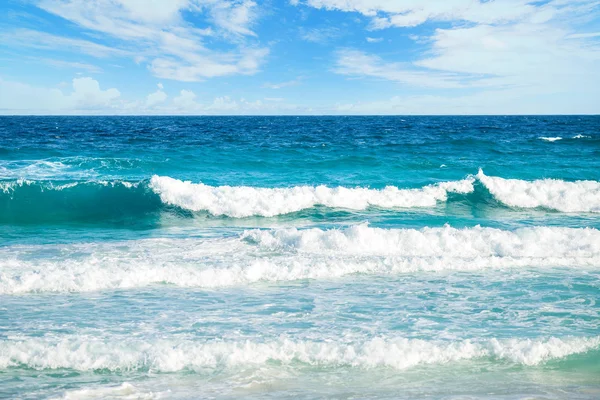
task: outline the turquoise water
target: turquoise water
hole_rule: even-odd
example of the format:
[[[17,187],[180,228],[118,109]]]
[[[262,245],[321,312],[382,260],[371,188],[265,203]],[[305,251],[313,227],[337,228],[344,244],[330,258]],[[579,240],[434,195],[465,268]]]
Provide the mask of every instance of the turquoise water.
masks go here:
[[[600,116],[535,117],[0,117],[0,398],[38,399],[271,398],[542,399],[600,399]]]

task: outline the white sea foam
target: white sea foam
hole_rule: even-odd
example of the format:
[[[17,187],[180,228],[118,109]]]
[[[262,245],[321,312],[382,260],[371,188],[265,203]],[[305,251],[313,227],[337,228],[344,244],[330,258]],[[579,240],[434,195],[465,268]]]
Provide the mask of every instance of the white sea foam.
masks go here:
[[[266,248],[277,250],[286,249],[303,252],[387,255],[414,257],[474,258],[487,257],[514,258],[543,258],[552,257],[583,258],[600,256],[600,231],[593,229],[580,229],[553,227],[522,228],[512,231],[480,227],[458,229],[447,226],[440,228],[406,229],[391,229],[373,228],[363,224],[337,230],[306,229],[254,230],[246,232],[243,237]]]
[[[385,208],[433,207],[439,202],[448,200],[448,193],[470,193],[474,190],[472,177],[457,181],[444,182],[426,186],[418,189],[400,189],[390,186],[380,190],[373,189],[318,186],[299,186],[288,188],[264,188],[225,186],[216,187],[177,180],[169,177],[152,176],[150,187],[165,203],[193,211],[206,211],[214,215],[223,215],[236,218],[254,216],[263,216],[268,217],[295,212],[320,205],[328,207],[362,210],[371,206]],[[540,207],[566,212],[600,212],[600,181],[580,181],[570,182],[554,179],[547,179],[528,181],[487,176],[480,170],[476,177],[490,192],[497,200],[511,207],[533,208]]]
[[[126,382],[118,386],[114,386],[91,388],[73,390],[69,391],[62,396],[52,400],[79,400],[98,399],[111,400],[115,399],[124,400],[149,400],[166,398],[171,393],[158,393],[142,391],[135,386],[127,382]]]
[[[539,139],[550,142],[553,142],[558,141],[564,139],[561,137],[539,137]]]
[[[94,185],[100,185],[106,187],[117,187],[122,186],[128,189],[137,188],[143,181],[131,182],[119,180],[108,181],[106,180],[100,180],[78,181],[60,184],[50,181],[41,181],[29,180],[20,178],[15,180],[0,182],[0,191],[7,194],[11,194],[17,189],[26,186],[39,185],[42,191],[49,190],[60,191],[78,186],[87,184]]]
[[[573,139],[590,138],[591,137],[586,135],[580,134],[576,134],[578,135],[573,136]]]
[[[0,161],[0,179],[47,179],[62,175],[71,169],[71,167],[59,161],[43,160],[29,160],[7,161]]]
[[[540,207],[565,212],[589,212],[596,213],[600,212],[600,181],[578,181],[570,182],[554,179],[546,179],[531,181],[486,176],[480,169],[477,178],[497,200],[511,207],[534,208]]]
[[[135,167],[140,161],[139,159],[119,158],[99,158],[79,156],[67,157],[32,160],[0,160],[0,179],[59,180],[69,180],[73,179],[82,180],[88,180],[96,178],[100,175],[99,170],[117,170]]]
[[[216,187],[183,181],[168,177],[153,176],[147,185],[158,195],[163,203],[194,211],[206,211],[214,215],[222,215],[237,218],[256,216],[270,217],[299,211],[321,205],[326,207],[362,210],[373,206],[387,209],[421,207],[432,207],[440,202],[447,201],[449,193],[467,194],[473,192],[475,179],[482,183],[497,200],[511,207],[533,208],[540,207],[563,212],[600,212],[600,181],[576,181],[572,182],[555,179],[545,179],[529,181],[488,176],[480,169],[478,174],[459,181],[442,182],[415,189],[401,189],[391,186],[381,189],[356,188],[317,186],[299,186],[287,188],[259,188],[239,186],[220,186]],[[113,187],[135,188],[147,181],[130,182],[117,180],[111,181],[103,180],[71,182],[62,184],[46,181],[34,181],[23,179],[0,182],[0,192],[10,194],[21,187],[39,184],[42,190],[60,190],[69,189],[82,184],[91,184]]]
[[[360,225],[340,230],[324,230],[316,229],[250,230],[238,237],[223,239],[148,239],[135,241],[55,246],[16,246],[0,248],[0,294],[16,294],[32,292],[76,292],[143,287],[156,284],[168,284],[183,287],[215,287],[307,279],[330,279],[355,274],[397,274],[424,271],[469,271],[493,268],[555,267],[586,268],[600,267],[600,231],[593,229],[577,229],[553,227],[526,228],[510,231],[481,227],[458,229],[452,227],[415,229],[381,229]]]
[[[429,364],[445,364],[463,360],[490,359],[503,362],[531,366],[600,348],[600,337],[529,339],[501,339],[446,341],[434,341],[400,338],[375,338],[360,342],[291,340],[286,338],[262,342],[248,341],[218,341],[202,342],[178,340],[141,340],[121,338],[109,340],[83,336],[72,336],[60,338],[35,338],[11,339],[0,342],[0,370],[12,367],[25,367],[37,369],[57,369],[125,371],[141,370],[154,372],[203,371],[220,368],[263,365],[269,362],[277,362],[282,364],[301,363],[316,366],[328,367],[345,366],[362,368],[385,367],[400,369]]]
[[[379,190],[375,189],[317,186],[299,186],[288,188],[261,188],[238,186],[223,186],[215,187],[167,177],[153,176],[150,182],[150,188],[159,195],[164,203],[193,211],[206,211],[214,215],[223,215],[233,217],[263,216],[268,217],[294,212],[320,205],[330,207],[362,210],[372,206],[386,208],[432,207],[439,201],[446,201],[449,192],[462,193],[469,193],[473,191],[473,178],[458,181],[444,182],[417,189],[402,189],[392,186]]]
[[[3,193],[8,194],[14,192],[15,188],[19,187],[28,186],[34,184],[35,182],[30,180],[22,179],[21,178],[16,180],[10,181],[0,182],[0,189]]]

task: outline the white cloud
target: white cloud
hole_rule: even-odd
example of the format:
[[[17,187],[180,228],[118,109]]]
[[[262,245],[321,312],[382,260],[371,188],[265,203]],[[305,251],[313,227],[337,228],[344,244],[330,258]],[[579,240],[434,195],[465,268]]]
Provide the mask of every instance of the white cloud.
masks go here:
[[[268,49],[248,42],[242,38],[256,36],[250,28],[257,18],[256,2],[248,0],[174,0],[170,1],[154,0],[40,0],[38,4],[40,8],[74,23],[87,30],[106,35],[115,45],[114,51],[123,55],[128,53],[137,63],[148,62],[150,71],[158,78],[186,81],[198,81],[208,78],[238,74],[255,74],[268,53]],[[222,40],[230,36],[235,41],[228,51],[208,49],[204,43],[206,36],[215,36],[215,28]],[[195,19],[202,15],[207,25],[201,28],[192,25],[183,19],[182,11],[193,13]],[[42,40],[47,34],[34,32],[35,37],[28,41],[37,46],[43,45],[47,48],[57,48],[51,40]],[[70,47],[92,47],[93,55],[101,55],[101,50],[109,51],[103,48],[93,48],[94,43],[81,40]],[[59,40],[66,41],[71,39],[61,38]]]
[[[117,89],[113,88],[102,90],[100,88],[99,82],[89,77],[73,78],[73,91],[69,97],[74,101],[74,108],[108,107],[111,103],[111,102],[120,97],[120,93]]]
[[[118,100],[121,94],[117,89],[113,88],[102,90],[98,81],[88,77],[73,78],[71,92],[66,94],[61,90],[54,88],[41,88],[17,82],[0,80],[0,110],[5,110],[9,113],[13,112],[54,113],[79,111],[80,112],[111,109],[118,106]]]
[[[34,87],[30,85],[0,79],[0,114],[108,114],[215,115],[342,114],[369,114],[373,115],[390,114],[535,114],[562,113],[600,113],[600,105],[597,101],[597,92],[580,93],[566,104],[559,102],[561,94],[543,93],[526,87],[513,89],[487,90],[470,94],[423,95],[397,96],[384,100],[367,102],[350,99],[345,103],[312,107],[303,107],[288,103],[282,98],[265,98],[252,101],[225,95],[202,101],[192,90],[183,90],[169,101],[166,95],[157,95],[156,101],[151,100],[154,93],[142,99],[127,101],[121,99],[121,94],[116,88],[102,89],[98,81],[88,77],[74,79],[71,84],[59,85],[63,89]],[[162,92],[160,85],[155,93]]]
[[[247,0],[243,1],[235,1],[231,2],[225,1],[205,1],[199,3],[208,3],[213,20],[217,26],[224,29],[229,32],[239,35],[244,35],[257,36],[250,28],[256,18],[256,8],[257,4],[253,1]]]
[[[198,115],[253,115],[276,114],[283,114],[306,113],[306,110],[298,107],[292,104],[285,104],[281,98],[264,98],[265,102],[260,100],[250,101],[243,98],[235,99],[229,96],[219,96],[208,102],[199,102],[197,96],[193,91],[187,90],[182,90],[179,96],[173,99],[172,107],[167,106],[161,109],[164,112],[169,114]]]
[[[432,38],[434,42],[430,55],[416,62],[416,65],[433,70],[467,74],[482,77],[478,82],[486,82],[491,85],[500,86],[512,85],[516,86],[559,87],[564,86],[569,87],[593,84],[598,84],[598,77],[594,71],[600,70],[600,46],[568,38],[568,33],[565,29],[548,24],[530,24],[520,23],[507,26],[482,25],[466,28],[438,29]]]
[[[36,49],[47,50],[67,51],[77,53],[81,53],[98,58],[118,57],[131,56],[132,52],[122,49],[114,48],[96,43],[86,40],[69,38],[27,29],[19,29],[0,33],[0,41],[6,44],[13,44],[20,47],[24,46]]]
[[[525,89],[503,90],[484,91],[472,94],[452,95],[427,95],[397,96],[384,100],[368,102],[357,101],[339,104],[333,108],[332,114],[353,115],[505,115],[510,114],[519,115],[554,114],[600,114],[600,105],[594,101],[595,95],[589,93],[574,99],[567,104],[560,101],[560,95],[541,94]]]
[[[89,30],[101,32],[123,39],[142,39],[155,36],[158,27],[173,28],[180,19],[180,9],[187,5],[188,1],[159,1],[140,2],[133,0],[97,0],[93,1],[81,0],[40,0],[37,5],[46,11],[73,22]]]
[[[592,32],[588,33],[583,33],[575,34],[571,34],[566,37],[566,39],[572,39],[591,38],[600,37],[600,32]]]
[[[214,99],[212,103],[206,107],[206,110],[212,111],[223,112],[229,112],[240,109],[240,105],[234,100],[233,100],[228,96],[224,96],[222,97],[218,97]]]
[[[292,4],[360,14],[369,21],[367,43],[376,43],[383,40],[371,30],[390,29],[386,34],[400,34],[416,41],[418,46],[407,53],[391,47],[382,55],[349,48],[336,49],[333,72],[353,78],[386,80],[410,87],[415,96],[397,96],[386,100],[366,103],[348,98],[340,105],[315,107],[317,113],[496,113],[579,112],[599,111],[597,95],[600,90],[600,36],[595,25],[587,23],[597,17],[600,2],[593,0],[492,0],[488,1],[466,0],[299,0]],[[257,74],[270,51],[257,40],[255,26],[261,12],[255,0],[32,0],[42,8],[77,25],[80,29],[79,38],[75,39],[24,29],[0,33],[0,42],[37,49],[76,53],[100,58],[125,57],[145,66],[157,78],[194,82],[216,77]],[[204,90],[199,98],[192,90],[182,90],[173,97],[167,96],[162,85],[144,92],[134,101],[124,101],[118,89],[103,89],[95,79],[82,77],[72,81],[67,88],[38,88],[16,82],[0,81],[0,106],[6,110],[46,110],[51,113],[68,112],[211,114],[306,113],[308,109],[270,98],[247,100],[235,96],[235,89],[209,98]],[[300,30],[304,40],[323,43],[341,34],[337,27],[320,25],[316,28]],[[54,59],[41,60],[58,68],[71,68],[88,72],[100,72],[92,63]],[[301,77],[290,81],[264,83],[262,88],[279,89],[299,84]],[[442,22],[436,30],[424,29],[417,32],[405,28],[425,22]],[[306,99],[320,105],[320,99]]]
[[[195,100],[197,96],[193,91],[187,90],[180,90],[180,95],[173,99],[173,103],[177,111],[182,111],[193,112],[199,110],[200,106]]]
[[[533,0],[510,0],[494,1],[460,0],[403,0],[399,1],[389,0],[307,0],[303,3],[312,7],[325,9],[359,13],[371,19],[372,29],[382,29],[393,26],[400,27],[411,27],[419,25],[429,20],[444,21],[465,21],[477,23],[493,23],[518,19],[527,14],[536,12],[536,7],[531,4],[538,2]]]
[[[199,81],[203,79],[236,74],[251,75],[256,73],[265,58],[269,53],[267,49],[261,48],[244,50],[237,54],[212,54],[208,53],[205,55],[191,54],[187,54],[179,60],[172,58],[157,58],[152,61],[149,68],[156,77],[187,82]]]
[[[226,95],[216,97],[207,101],[200,101],[197,95],[191,90],[182,90],[170,101],[161,84],[157,84],[157,90],[144,98],[127,101],[122,99],[120,91],[115,88],[102,89],[99,82],[89,77],[74,78],[70,85],[65,83],[56,88],[37,87],[19,82],[13,82],[0,79],[0,114],[18,114],[67,115],[87,114],[110,115],[118,114],[135,115],[176,115],[269,114],[287,114],[304,111],[294,105],[285,103],[281,98],[259,99],[252,101],[241,98],[237,99]]]
[[[86,63],[78,62],[67,61],[54,59],[44,58],[40,58],[35,60],[45,63],[56,68],[63,69],[85,70],[90,73],[98,73],[102,72],[102,69],[94,65]]]
[[[146,97],[146,106],[150,108],[157,106],[157,105],[165,102],[168,96],[167,95],[163,90],[164,87],[163,87],[162,83],[157,83],[158,90],[150,94]]]
[[[255,2],[250,0],[99,0],[92,1],[83,0],[39,0],[38,5],[43,9],[91,30],[102,32],[116,37],[134,39],[147,39],[154,36],[163,31],[181,34],[183,38],[187,37],[208,35],[212,34],[212,29],[208,28],[204,29],[193,28],[183,20],[182,11],[198,13],[206,12],[217,28],[239,35],[256,35],[249,29],[257,17]]]
[[[24,112],[40,112],[40,110],[45,110],[49,111],[62,109],[67,107],[67,99],[61,90],[54,88],[39,88],[18,82],[6,81],[0,79],[0,110],[5,114],[16,114]]]
[[[170,0],[166,1],[162,0],[121,0],[117,1],[129,14],[131,19],[138,19],[149,23],[162,24],[173,22],[180,18],[180,9],[188,7],[188,0]]]
[[[278,90],[276,89],[281,89],[287,87],[296,86],[300,84],[302,80],[302,77],[298,77],[298,78],[288,81],[281,82],[277,83],[272,83],[268,82],[263,84],[262,87],[264,88]]]
[[[462,88],[466,86],[461,75],[456,73],[436,72],[429,71],[423,68],[419,68],[408,63],[402,63],[386,62],[377,56],[367,54],[361,51],[350,49],[344,49],[336,53],[337,58],[334,72],[340,74],[358,77],[372,77],[401,83],[415,86],[435,88]]]
[[[428,45],[429,49],[409,62],[386,61],[375,55],[351,49],[336,52],[335,72],[356,77],[373,77],[422,88],[487,89],[507,89],[542,94],[562,93],[576,95],[600,91],[600,77],[596,71],[600,70],[600,45],[594,33],[577,33],[578,26],[596,12],[597,2],[555,0],[548,3],[522,1],[486,2],[450,0],[446,2],[399,2],[347,0],[309,0],[307,4],[317,7],[359,12],[370,17],[378,28],[404,25],[405,18],[420,16],[415,24],[430,20],[463,20],[471,23],[436,29],[430,37],[411,37],[421,45]],[[484,10],[499,10],[489,15]]]
[[[316,43],[322,44],[326,44],[342,35],[341,31],[335,27],[324,27],[320,28],[301,29],[301,38],[306,41]]]

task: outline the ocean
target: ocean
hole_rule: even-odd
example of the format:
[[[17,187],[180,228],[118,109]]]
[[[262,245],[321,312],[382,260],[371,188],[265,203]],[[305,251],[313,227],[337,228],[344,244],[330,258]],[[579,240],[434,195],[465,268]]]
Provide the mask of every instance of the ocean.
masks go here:
[[[0,399],[180,399],[297,398],[372,399],[600,399],[600,116],[362,117],[289,117],[0,117]]]

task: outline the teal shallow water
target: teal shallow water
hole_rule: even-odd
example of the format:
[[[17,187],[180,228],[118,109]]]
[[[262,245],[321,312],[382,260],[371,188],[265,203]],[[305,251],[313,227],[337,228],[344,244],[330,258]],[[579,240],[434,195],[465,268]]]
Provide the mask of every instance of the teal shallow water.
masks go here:
[[[0,117],[0,398],[288,398],[596,399],[600,393],[600,117],[566,117],[92,117]]]

